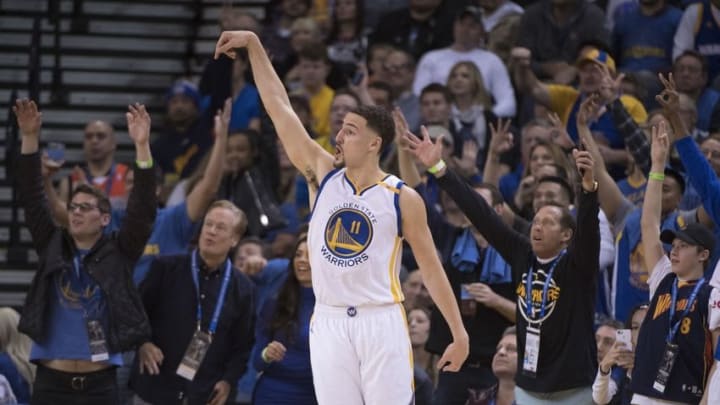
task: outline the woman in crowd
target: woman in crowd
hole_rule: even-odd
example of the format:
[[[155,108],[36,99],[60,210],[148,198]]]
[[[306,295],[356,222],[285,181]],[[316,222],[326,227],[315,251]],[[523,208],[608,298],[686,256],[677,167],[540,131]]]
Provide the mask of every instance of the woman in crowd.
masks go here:
[[[11,308],[5,307],[0,308],[0,375],[3,375],[8,381],[19,404],[29,403],[30,399],[31,389],[35,374],[35,366],[29,362],[29,356],[32,342],[28,337],[17,330],[19,319],[19,314]]]
[[[476,166],[483,169],[490,134],[489,123],[496,123],[496,117],[492,112],[492,100],[483,83],[481,72],[473,62],[463,61],[455,64],[450,71],[447,82],[447,86],[452,98],[451,111],[458,137],[455,141],[455,154],[459,156],[465,143],[469,141],[475,142],[473,146],[477,153]]]
[[[256,347],[262,350],[256,350],[253,362],[256,369],[262,373],[256,385],[252,403],[258,405],[279,405],[283,404],[310,405],[317,403],[313,386],[309,347],[309,329],[310,319],[315,303],[315,297],[312,289],[311,270],[308,257],[307,235],[300,235],[286,280],[275,299],[269,300],[261,310],[256,331]]]
[[[415,401],[416,405],[429,405],[432,401],[433,390],[437,375],[434,368],[435,357],[424,349],[429,336],[430,326],[430,312],[428,308],[423,306],[416,306],[408,311],[407,315],[409,334],[413,351],[415,394]]]
[[[356,67],[358,63],[364,62],[367,44],[367,39],[364,33],[364,20],[363,16],[364,6],[364,0],[336,0],[332,12],[332,23],[326,41],[328,49],[328,57],[332,62],[342,66]]]

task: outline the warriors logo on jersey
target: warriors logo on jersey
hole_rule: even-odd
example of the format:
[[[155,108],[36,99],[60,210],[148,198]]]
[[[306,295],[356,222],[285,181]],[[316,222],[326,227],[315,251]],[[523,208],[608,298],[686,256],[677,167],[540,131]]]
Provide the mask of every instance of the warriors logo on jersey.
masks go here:
[[[333,214],[328,221],[325,231],[325,240],[326,246],[331,252],[337,256],[345,258],[352,258],[362,254],[366,250],[369,245],[373,235],[373,230],[371,222],[367,216],[363,212],[353,209],[341,209]]]

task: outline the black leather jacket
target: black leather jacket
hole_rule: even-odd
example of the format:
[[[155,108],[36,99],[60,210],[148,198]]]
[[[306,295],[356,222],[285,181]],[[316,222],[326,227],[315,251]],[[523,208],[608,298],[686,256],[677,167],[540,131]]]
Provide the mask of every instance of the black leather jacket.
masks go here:
[[[151,234],[157,209],[155,176],[152,169],[141,169],[134,167],[134,185],[127,204],[127,215],[119,231],[101,237],[83,259],[83,267],[98,284],[102,291],[108,307],[109,326],[106,332],[110,352],[126,351],[151,338],[151,329],[138,292],[133,283],[132,276],[135,264],[142,254],[146,243]],[[67,229],[56,226],[52,219],[43,187],[39,153],[20,156],[19,168],[24,177],[19,183],[20,200],[25,212],[25,219],[40,259],[38,268],[26,297],[18,329],[36,341],[43,341],[46,337],[51,305],[55,305],[49,299],[54,277],[63,269],[72,267],[76,249],[75,244]]]

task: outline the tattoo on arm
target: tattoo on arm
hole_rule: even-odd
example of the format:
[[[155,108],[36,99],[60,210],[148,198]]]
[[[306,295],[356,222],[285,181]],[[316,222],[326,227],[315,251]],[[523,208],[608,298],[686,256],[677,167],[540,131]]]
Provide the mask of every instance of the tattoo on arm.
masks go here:
[[[318,185],[317,177],[314,171],[311,167],[307,167],[305,170],[304,175],[308,183],[308,185],[311,189],[316,190],[319,188],[319,183]]]

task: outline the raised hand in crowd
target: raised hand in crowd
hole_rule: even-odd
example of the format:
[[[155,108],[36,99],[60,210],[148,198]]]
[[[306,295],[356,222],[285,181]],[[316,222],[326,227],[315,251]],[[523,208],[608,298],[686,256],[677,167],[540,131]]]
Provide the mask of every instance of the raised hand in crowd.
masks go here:
[[[669,73],[666,78],[662,73],[658,73],[658,77],[664,87],[660,94],[655,97],[657,102],[663,107],[664,114],[670,123],[676,140],[689,136],[689,131],[680,115],[680,100],[679,96],[672,73]]]
[[[590,192],[596,190],[597,185],[594,174],[594,162],[592,154],[585,150],[580,150],[574,149],[572,153],[578,170],[582,177],[581,180],[583,190]]]
[[[491,138],[488,147],[488,152],[483,171],[483,182],[497,186],[500,178],[502,174],[500,166],[500,158],[502,154],[511,150],[514,143],[514,138],[509,129],[511,124],[511,120],[499,118],[496,124],[490,123]]]
[[[599,103],[603,106],[611,103],[621,96],[621,84],[626,74],[620,73],[614,79],[608,67],[604,64],[593,64],[594,68],[601,78],[599,89],[597,93],[599,96]]]
[[[18,99],[13,107],[13,111],[15,114],[22,138],[22,143],[21,152],[24,154],[30,154],[36,152],[39,147],[39,140],[40,130],[42,123],[42,113],[39,111],[35,102],[27,99]]]
[[[653,167],[660,168],[664,167],[668,158],[670,146],[670,141],[667,132],[667,128],[665,122],[661,121],[658,126],[652,126],[651,153],[651,162]]]
[[[151,120],[150,116],[146,110],[145,106],[139,103],[135,103],[134,105],[129,105],[126,115],[128,130],[128,134],[135,144],[148,144],[150,135]]]
[[[561,120],[557,113],[553,112],[549,112],[547,115],[548,120],[552,123],[553,127],[551,132],[551,136],[552,142],[556,144],[566,150],[572,149],[575,145],[575,144],[569,135],[566,129],[566,125]]]
[[[477,162],[478,146],[476,140],[469,139],[463,142],[462,154],[461,157],[451,156],[452,167],[462,176],[468,178],[478,174]]]
[[[44,179],[51,179],[61,168],[65,161],[63,160],[57,161],[50,159],[47,153],[43,152],[41,159],[42,164],[41,169],[41,173]]]
[[[410,152],[417,160],[427,167],[432,167],[441,161],[443,147],[442,142],[444,135],[438,137],[434,143],[431,139],[425,126],[421,126],[421,130],[422,138],[420,139],[408,132],[404,135],[407,142],[406,150]],[[445,169],[443,169],[435,175],[437,177],[441,177]]]

